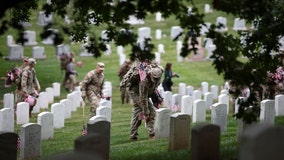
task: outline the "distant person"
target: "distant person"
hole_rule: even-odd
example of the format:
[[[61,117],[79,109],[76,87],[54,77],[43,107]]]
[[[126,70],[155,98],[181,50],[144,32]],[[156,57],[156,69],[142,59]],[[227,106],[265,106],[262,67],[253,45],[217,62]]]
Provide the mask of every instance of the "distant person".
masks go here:
[[[24,102],[24,101],[29,103],[29,114],[31,118],[31,113],[36,103],[36,99],[38,96],[38,91],[40,91],[40,86],[38,81],[36,77],[36,73],[34,67],[36,63],[35,59],[31,58],[29,58],[28,61],[28,65],[25,67],[24,68],[21,73],[21,77],[20,90],[18,102]]]
[[[149,138],[152,139],[155,137],[154,127],[155,117],[155,110],[153,104],[148,100],[156,90],[160,83],[163,71],[162,67],[156,64],[152,64],[146,61],[140,61],[135,61],[130,69],[126,74],[120,84],[120,87],[129,87],[130,96],[133,102],[132,105],[133,105],[131,122],[130,137],[130,141],[136,141],[138,138],[138,129],[141,124],[143,119],[145,120]]]
[[[164,91],[172,91],[172,88],[171,88],[173,84],[172,79],[172,77],[178,77],[180,76],[176,73],[173,73],[172,70],[172,65],[171,63],[167,63],[165,67],[164,78],[164,79],[162,83],[162,84]]]
[[[70,58],[69,62],[66,68],[65,79],[66,79],[65,88],[68,92],[70,92],[74,91],[74,89],[76,85],[76,81],[77,71],[75,70],[75,66],[74,61],[75,63],[75,57],[71,57],[73,58]]]
[[[126,61],[121,65],[117,74],[119,76],[120,80],[120,82],[122,81],[123,77],[127,72],[130,68],[132,64],[132,63],[130,59],[126,59],[128,60],[124,60]],[[125,103],[123,102],[129,103],[129,93],[128,88],[123,88],[125,87],[121,88],[120,93],[121,91],[121,101],[123,105]]]
[[[103,73],[105,69],[105,67],[104,63],[100,62],[98,62],[95,70],[93,70],[89,71],[85,77],[80,83],[81,90],[82,92],[82,96],[83,100],[87,97],[90,103],[90,118],[96,115],[96,110],[99,104],[101,98],[103,98],[103,94],[102,92],[104,81],[104,75]]]
[[[60,68],[62,72],[64,75],[64,79],[62,85],[62,86],[66,86],[67,81],[68,79],[66,78],[66,74],[67,66],[69,63],[71,58],[72,58],[76,55],[73,53],[63,53],[59,56],[60,62]]]

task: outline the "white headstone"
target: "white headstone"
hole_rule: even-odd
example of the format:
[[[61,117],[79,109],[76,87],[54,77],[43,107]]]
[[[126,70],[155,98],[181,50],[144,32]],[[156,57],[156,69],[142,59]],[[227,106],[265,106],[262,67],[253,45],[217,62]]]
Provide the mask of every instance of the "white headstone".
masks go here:
[[[229,114],[229,96],[225,94],[222,94],[218,96],[218,103],[225,104],[227,107],[227,114]]]
[[[19,102],[18,104],[17,102],[17,107],[16,114],[17,124],[22,124],[29,123],[29,104],[26,102]]]
[[[189,85],[189,86],[186,87],[186,94],[190,96],[193,96],[194,88],[194,87]]]
[[[217,17],[216,22],[216,26],[219,26],[221,23],[222,27],[220,26],[222,28],[217,29],[217,31],[222,31],[220,32],[227,31],[228,31],[227,22],[227,18],[225,17],[219,16],[221,17]]]
[[[158,52],[161,53],[165,53],[164,45],[162,44],[158,44]]]
[[[207,110],[210,109],[211,105],[212,107],[213,101],[213,94],[210,92],[208,92],[204,94],[204,100],[206,103],[206,108]]]
[[[59,101],[61,102],[60,103],[64,104],[64,112],[65,110],[64,118],[66,119],[71,118],[71,109],[72,105],[71,107],[72,103],[71,100],[67,99],[63,99]]]
[[[200,90],[194,90],[193,93],[192,98],[193,96],[193,101],[197,100],[202,98],[202,94]]]
[[[72,91],[72,93],[67,94],[67,100],[68,98],[71,102],[71,111],[76,111],[77,109],[75,99],[79,97],[76,97],[76,93],[75,95]]]
[[[247,28],[245,24],[245,20],[244,19],[236,18],[235,17],[234,22],[233,30],[237,30],[235,31],[240,30],[247,30]]]
[[[9,49],[7,59],[10,60],[22,60],[24,57],[24,50],[23,46],[15,44],[11,44],[13,45],[8,46],[8,51]]]
[[[63,54],[69,54],[70,52],[70,46],[69,45],[59,44],[61,45],[57,45],[56,48],[56,56],[59,56]]]
[[[159,52],[155,52],[155,60],[157,64],[160,64],[161,62],[161,53]]]
[[[111,108],[107,106],[101,106],[96,109],[96,114],[99,115],[105,116],[107,119],[107,121],[111,122]]]
[[[171,109],[172,101],[172,92],[170,91],[165,91],[164,94],[164,99],[163,104],[165,108]]]
[[[218,99],[218,96],[219,90],[217,85],[211,85],[210,87],[210,91],[213,95],[214,100],[215,99]]]
[[[179,83],[179,85],[178,92],[181,96],[186,95],[186,84],[184,83]]]
[[[37,99],[37,103],[41,104],[40,105],[40,108],[45,109],[49,108],[48,107],[49,102],[48,99],[48,93],[46,92],[40,92],[39,97]]]
[[[213,11],[210,9],[210,5],[209,4],[205,4],[204,8],[204,12],[207,13],[211,13]]]
[[[151,38],[151,28],[149,27],[142,27],[138,28],[138,39]]]
[[[48,103],[53,103],[54,101],[54,92],[52,87],[47,87],[45,90],[47,94],[47,97],[46,98],[48,99]]]
[[[226,132],[227,130],[227,106],[224,104],[219,103],[215,103],[214,105],[213,103],[211,114],[211,123],[216,125],[220,126],[221,132]]]
[[[60,88],[61,84],[59,82],[55,82],[53,83],[52,83],[54,95],[54,97],[56,97],[60,96]]]
[[[7,93],[5,94],[4,95],[3,104],[4,108],[9,108],[13,109],[14,107],[14,94],[12,93]]]
[[[283,116],[284,114],[284,95],[280,94],[281,95],[276,95],[275,98],[275,108],[276,116]]]
[[[107,121],[107,117],[103,115],[97,115],[92,117],[91,117],[88,122],[88,124],[93,124],[100,121]]]
[[[202,95],[203,95],[208,92],[209,86],[208,82],[201,82],[201,89]]]
[[[158,41],[159,40],[162,38],[162,31],[159,29],[157,29],[155,33],[155,37]]]
[[[28,31],[24,31],[24,39],[28,40],[26,41],[25,41],[24,45],[27,46],[31,46],[39,44],[36,42],[36,32],[35,31],[31,31],[27,30]]]
[[[123,54],[119,54],[119,66],[120,66],[124,63],[126,59],[126,55],[122,53]]]
[[[175,39],[180,35],[182,35],[180,34],[184,31],[183,30],[180,26],[172,26],[171,29],[170,36],[172,40]]]
[[[206,122],[206,102],[204,100],[198,99],[199,100],[195,100],[193,103],[193,107],[192,120],[193,123],[200,122]]]
[[[37,59],[46,59],[45,48],[42,46],[34,46],[32,49],[32,58]]]
[[[37,123],[40,125],[41,125],[41,139],[45,140],[52,139],[54,136],[54,117],[53,113],[49,112],[43,112],[39,114],[38,115]]]
[[[157,12],[156,15],[156,21],[159,22],[164,21],[164,17],[163,19],[161,12]]]
[[[261,101],[260,122],[262,124],[274,125],[275,117],[275,101],[273,100],[267,100],[269,99]]]
[[[182,95],[181,102],[181,113],[188,114],[188,115],[192,115],[193,107],[193,101],[191,96],[185,95],[183,97]]]
[[[2,108],[0,111],[0,132],[14,132],[14,109],[8,108]]]
[[[181,95],[179,94],[173,94],[172,97],[172,111],[176,112],[179,111],[180,111],[181,103]]]
[[[38,15],[38,25],[40,26],[44,26],[48,24],[48,23],[52,23],[53,19],[52,21],[53,17],[52,14],[46,15],[44,11],[40,11]]]
[[[55,103],[51,105],[51,114],[52,112],[54,116],[54,120],[53,123],[54,121],[53,125],[54,123],[54,128],[60,128],[64,127],[65,117],[65,108],[64,104],[59,103]]]
[[[12,35],[8,35],[7,38],[7,46],[14,45],[15,43],[13,39],[13,36]]]
[[[156,110],[156,114],[154,126],[155,134],[155,139],[164,138],[168,138],[169,136],[170,121],[170,117],[172,113],[171,110],[170,110],[166,108],[161,108]]]

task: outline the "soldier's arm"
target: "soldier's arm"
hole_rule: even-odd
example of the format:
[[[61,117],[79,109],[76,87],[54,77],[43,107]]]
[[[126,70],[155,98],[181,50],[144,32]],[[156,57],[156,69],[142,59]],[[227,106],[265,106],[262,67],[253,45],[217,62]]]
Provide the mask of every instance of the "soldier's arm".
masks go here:
[[[84,78],[80,83],[81,93],[82,91],[82,97],[85,97],[86,95],[86,93],[87,85],[91,82],[92,78],[92,74],[93,76],[92,71],[91,71],[89,72],[88,72],[86,76]]]
[[[145,116],[149,116],[150,112],[149,108],[148,107],[148,89],[147,85],[148,85],[146,80],[142,81],[139,84],[139,98],[142,109],[142,111]]]
[[[24,94],[28,94],[27,89],[27,84],[28,72],[27,71],[23,71],[21,78],[21,88]]]

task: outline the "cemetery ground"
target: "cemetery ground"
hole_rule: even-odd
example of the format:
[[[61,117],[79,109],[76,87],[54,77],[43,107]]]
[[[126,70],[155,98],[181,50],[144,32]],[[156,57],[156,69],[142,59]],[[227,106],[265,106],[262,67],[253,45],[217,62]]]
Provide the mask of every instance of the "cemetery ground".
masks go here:
[[[70,50],[76,53],[76,62],[83,61],[83,68],[76,67],[78,74],[77,80],[81,81],[88,71],[94,69],[97,62],[101,61],[105,63],[106,69],[104,73],[106,80],[112,82],[112,111],[110,149],[110,159],[117,160],[123,160],[138,159],[145,160],[154,159],[173,160],[171,159],[180,160],[189,159],[190,155],[190,149],[174,151],[168,151],[168,139],[150,140],[143,122],[139,130],[139,134],[138,141],[133,142],[129,141],[131,110],[132,108],[130,104],[121,104],[119,86],[119,77],[116,75],[119,67],[119,56],[116,52],[116,47],[111,42],[111,47],[112,51],[111,55],[103,55],[97,59],[90,57],[80,57],[80,43],[70,44]],[[173,93],[178,93],[178,83],[185,83],[192,86],[196,89],[200,88],[201,82],[206,81],[210,85],[218,85],[220,89],[224,82],[222,75],[218,75],[212,65],[212,61],[203,61],[195,62],[187,61],[177,62],[176,43],[171,40],[169,35],[171,26],[175,26],[177,24],[172,16],[165,22],[155,22],[154,15],[145,21],[144,25],[133,26],[135,31],[139,27],[150,26],[153,32],[157,29],[162,29],[164,35],[162,39],[153,41],[156,47],[160,43],[164,44],[166,53],[161,54],[161,65],[164,67],[167,62],[173,63],[173,71],[179,73],[181,77],[173,79],[174,84]],[[89,103],[84,110],[85,114],[83,116],[83,108],[79,107],[76,112],[72,112],[72,118],[65,120],[65,125],[63,128],[54,130],[54,138],[41,141],[41,159],[55,154],[73,150],[74,148],[74,140],[81,136],[82,126],[88,122]],[[53,82],[62,82],[64,76],[60,69],[60,61],[55,55],[55,47],[51,45],[44,45],[46,55],[46,59],[38,60],[35,68],[37,72],[37,76],[40,82],[42,90],[48,87],[51,87]],[[228,116],[227,131],[221,134],[220,153],[222,160],[236,160],[238,156],[239,143],[237,139],[237,120],[232,117],[232,108],[230,105],[230,113]],[[4,78],[8,70],[15,66],[19,66],[23,63],[20,61],[7,61],[0,57],[0,110],[3,106],[3,94],[8,93],[15,92],[15,86],[8,88],[4,88]],[[8,52],[8,48],[6,44],[6,40],[7,34],[0,36],[0,51],[2,56],[6,56]],[[35,12],[34,23],[29,29],[37,32],[37,42],[41,41],[38,34],[41,30],[36,24],[36,14]],[[206,18],[209,21],[215,22],[217,16],[223,15],[225,13],[215,12],[213,14],[207,15]],[[55,97],[54,103],[66,98],[67,93],[61,85],[61,93],[59,97]],[[32,57],[32,46],[24,46],[24,56]],[[275,125],[279,125],[284,126],[284,117],[275,117]],[[205,3],[212,2],[208,0],[202,0],[197,6],[202,9]],[[37,114],[33,114],[29,122],[37,123]],[[233,18],[226,15],[228,19],[227,26],[232,26],[233,22]],[[208,110],[206,116],[206,122],[210,123],[210,111]],[[21,125],[15,125],[15,132],[20,131]],[[125,51],[126,55],[130,52],[130,48],[126,47]],[[191,123],[191,128],[199,124],[195,123]],[[12,30],[8,33],[15,36]],[[48,110],[50,112],[50,103]],[[100,30],[97,31],[99,35]]]

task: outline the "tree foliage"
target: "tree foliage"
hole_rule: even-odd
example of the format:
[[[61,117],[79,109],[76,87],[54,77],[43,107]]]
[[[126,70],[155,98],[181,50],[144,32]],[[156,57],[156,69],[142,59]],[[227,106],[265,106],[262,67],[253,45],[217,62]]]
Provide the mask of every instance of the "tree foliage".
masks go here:
[[[124,22],[129,18],[129,15],[134,15],[140,19],[146,18],[149,13],[161,12],[163,17],[166,18],[172,15],[180,22],[180,26],[184,29],[183,34],[184,39],[181,55],[185,57],[192,53],[196,53],[197,38],[200,34],[201,25],[205,26],[204,15],[199,12],[195,5],[193,0],[184,1],[170,0],[119,0],[115,1],[109,0],[51,0],[51,3],[40,6],[38,0],[10,0],[0,5],[0,17],[1,21],[0,32],[2,34],[10,27],[18,29],[21,36],[23,29],[19,22],[30,20],[31,11],[40,7],[44,10],[46,14],[53,14],[59,16],[63,21],[66,15],[67,15],[71,21],[70,25],[52,23],[44,27],[44,31],[41,35],[42,38],[46,37],[51,34],[55,34],[55,45],[62,43],[64,40],[62,34],[70,35],[75,42],[88,42],[87,48],[96,58],[101,56],[101,52],[106,50],[105,42],[114,41],[116,45],[120,45],[125,46],[130,45],[132,48],[131,59],[135,59],[138,52],[140,58],[150,60],[154,58],[154,54],[152,52],[153,46],[150,39],[146,39],[140,43],[137,43],[137,35],[132,32],[132,26]],[[212,39],[216,47],[211,58],[214,59],[213,64],[218,74],[222,74],[225,80],[232,80],[237,86],[248,87],[251,91],[250,97],[245,100],[240,101],[240,108],[239,113],[235,115],[238,118],[242,118],[249,123],[256,120],[259,113],[259,102],[263,97],[263,86],[267,86],[267,71],[274,71],[277,67],[282,65],[281,59],[283,58],[281,54],[270,54],[279,52],[279,38],[283,37],[284,15],[284,1],[280,0],[213,0],[214,9],[239,17],[255,24],[256,28],[244,31],[239,31],[238,34],[231,34],[227,32],[219,32],[215,30],[223,26],[211,25],[206,37]],[[105,26],[108,39],[103,39],[94,33],[92,26]],[[62,32],[55,33],[48,30],[53,27],[58,27]],[[189,13],[188,7],[189,3],[192,8]],[[18,42],[23,42],[23,39],[19,38]],[[8,13],[11,19],[6,19]]]

